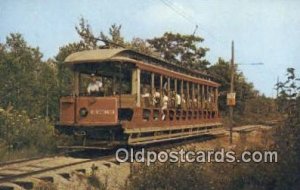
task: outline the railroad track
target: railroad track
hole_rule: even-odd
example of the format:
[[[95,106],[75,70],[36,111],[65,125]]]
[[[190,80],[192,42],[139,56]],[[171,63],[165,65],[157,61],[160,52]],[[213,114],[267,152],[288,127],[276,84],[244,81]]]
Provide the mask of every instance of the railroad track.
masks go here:
[[[100,158],[94,159],[85,159],[66,164],[59,165],[43,168],[38,167],[35,163],[35,165],[29,165],[32,167],[36,166],[37,167],[41,169],[25,172],[24,172],[17,174],[6,174],[0,173],[0,176],[2,176],[0,179],[0,183],[13,181],[14,180],[19,178],[23,178],[25,177],[43,173],[50,171],[56,170],[72,166],[81,164],[94,162],[97,161],[107,161],[114,158],[111,154],[110,156],[104,156]],[[14,168],[4,168],[4,170],[8,171],[12,171],[19,170],[20,172],[20,169]],[[28,165],[27,166],[28,168]]]
[[[7,188],[16,185],[21,187],[20,189],[33,189],[33,184],[31,179],[33,178],[47,182],[53,182],[53,178],[50,176],[54,173],[61,176],[63,178],[69,178],[72,172],[77,172],[86,173],[87,171],[93,164],[98,163],[108,167],[112,164],[114,159],[114,155],[109,155],[91,159],[78,158],[66,157],[51,157],[36,159],[15,162],[8,165],[2,166],[0,168],[0,190],[5,189],[14,189],[12,188]],[[71,167],[73,169],[67,169]]]
[[[10,162],[0,163],[0,190],[15,189],[22,187],[18,189],[33,189],[33,183],[27,182],[34,178],[38,180],[53,182],[51,176],[54,173],[59,176],[66,179],[70,177],[70,173],[74,171],[77,172],[86,173],[91,166],[96,163],[108,167],[112,164],[115,164],[115,156],[113,151],[106,155],[102,155],[95,158],[78,158],[63,156],[64,155],[58,156],[38,157],[30,159],[20,160]],[[212,137],[208,136],[204,136],[201,138],[196,138],[185,141],[174,142],[171,144],[163,144],[159,143],[153,146],[147,146],[146,149],[151,150],[161,150],[172,149],[175,147],[179,147],[183,145],[195,143],[195,142],[199,143],[213,139]],[[254,126],[250,126],[236,127],[234,131],[237,132],[254,130],[261,127],[256,125]],[[228,131],[224,130],[222,131],[216,132],[216,138],[221,136],[225,137],[228,133]],[[18,188],[8,188],[16,186]]]
[[[26,164],[28,162],[36,161],[48,158],[54,158],[54,157],[66,155],[70,153],[75,152],[75,151],[70,152],[69,150],[68,152],[64,152],[52,155],[40,156],[30,158],[14,160],[12,161],[8,161],[0,162],[0,168],[5,166],[6,167],[11,165],[20,164]]]
[[[41,157],[36,157],[24,159],[9,161],[0,162],[0,168],[4,166],[8,166],[11,165],[24,163],[32,161],[39,160],[45,158],[47,158],[47,155],[46,157],[44,156],[39,156]]]

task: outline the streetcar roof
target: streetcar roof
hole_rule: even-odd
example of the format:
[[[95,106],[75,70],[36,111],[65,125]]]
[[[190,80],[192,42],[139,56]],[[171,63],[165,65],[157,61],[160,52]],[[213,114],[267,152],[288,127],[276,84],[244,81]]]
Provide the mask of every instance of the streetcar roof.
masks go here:
[[[130,62],[138,65],[139,66],[143,66],[147,65],[152,62],[155,62],[154,66],[155,65],[163,68],[172,70],[180,73],[183,72],[186,74],[190,74],[195,76],[199,78],[203,78],[207,77],[209,82],[210,83],[214,83],[214,85],[218,86],[220,85],[208,79],[213,77],[206,74],[191,70],[174,64],[166,61],[160,58],[149,55],[144,54],[133,50],[121,48],[116,48],[114,49],[105,49],[87,50],[74,53],[70,55],[64,60],[67,65],[86,64],[92,63],[96,64],[99,63],[112,61],[125,62]],[[142,63],[146,60],[146,65]]]
[[[127,50],[122,48],[119,48],[115,49],[106,49],[88,50],[82,51],[74,53],[70,55],[65,59],[65,63],[72,64],[87,62],[99,62],[111,60],[112,58],[117,57],[119,53],[126,51]],[[124,59],[126,57],[118,57],[119,59],[123,58]]]

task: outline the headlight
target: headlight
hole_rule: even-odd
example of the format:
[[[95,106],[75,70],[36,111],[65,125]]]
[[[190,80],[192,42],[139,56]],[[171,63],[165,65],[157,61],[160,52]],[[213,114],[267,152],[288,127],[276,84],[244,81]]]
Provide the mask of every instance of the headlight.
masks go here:
[[[79,113],[80,116],[82,117],[86,117],[88,114],[88,110],[85,108],[80,108]]]

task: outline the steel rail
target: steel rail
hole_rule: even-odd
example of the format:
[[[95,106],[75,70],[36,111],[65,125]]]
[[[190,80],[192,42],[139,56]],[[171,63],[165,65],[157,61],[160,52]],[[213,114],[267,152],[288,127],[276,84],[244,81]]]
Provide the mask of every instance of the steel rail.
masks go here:
[[[50,171],[56,170],[72,166],[83,164],[96,161],[101,161],[103,160],[108,161],[114,157],[113,155],[110,155],[106,156],[101,156],[103,157],[93,159],[76,162],[67,164],[60,165],[43,169],[35,171],[32,171],[24,173],[13,175],[9,175],[2,178],[0,178],[0,183],[10,182],[17,179],[31,176],[43,173]]]

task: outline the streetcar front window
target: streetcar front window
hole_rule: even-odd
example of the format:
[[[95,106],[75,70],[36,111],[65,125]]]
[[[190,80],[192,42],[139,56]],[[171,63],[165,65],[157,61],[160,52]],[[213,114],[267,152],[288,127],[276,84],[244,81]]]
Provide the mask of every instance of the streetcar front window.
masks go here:
[[[122,94],[131,94],[131,84],[132,80],[131,77],[132,69],[125,66],[127,65],[123,65],[120,71],[120,64],[110,63],[104,63],[98,64],[92,63],[90,64],[86,64],[78,65],[77,69],[80,73],[79,80],[79,96],[94,96],[99,97],[114,96]]]

